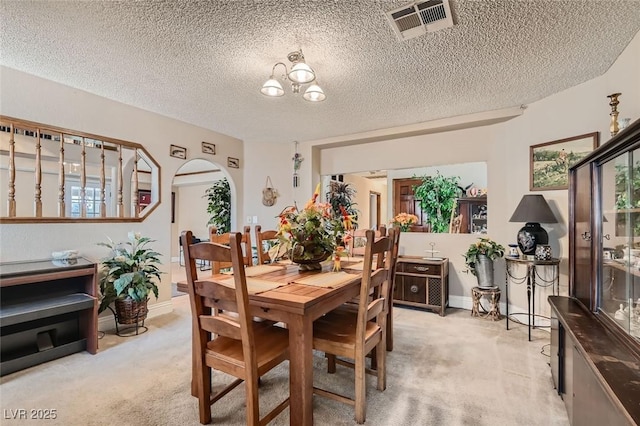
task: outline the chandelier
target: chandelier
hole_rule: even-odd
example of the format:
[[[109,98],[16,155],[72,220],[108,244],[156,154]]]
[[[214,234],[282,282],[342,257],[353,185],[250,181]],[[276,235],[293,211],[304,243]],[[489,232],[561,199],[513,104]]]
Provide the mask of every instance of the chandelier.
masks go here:
[[[284,95],[284,90],[280,82],[276,79],[275,74],[276,66],[281,65],[284,69],[284,74],[282,74],[282,80],[288,80],[291,82],[292,92],[296,94],[300,93],[301,85],[310,84],[302,95],[305,100],[312,102],[319,102],[325,100],[326,96],[323,91],[318,85],[315,73],[311,67],[305,63],[304,56],[301,49],[300,50],[292,52],[287,55],[288,59],[292,64],[289,70],[283,62],[278,62],[273,66],[271,76],[264,84],[261,89],[261,93],[267,96],[274,97],[279,97]]]

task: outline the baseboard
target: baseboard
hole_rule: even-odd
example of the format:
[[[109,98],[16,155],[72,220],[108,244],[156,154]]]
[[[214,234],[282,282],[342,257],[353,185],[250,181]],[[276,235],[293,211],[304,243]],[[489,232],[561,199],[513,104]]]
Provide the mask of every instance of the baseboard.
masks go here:
[[[149,305],[149,309],[146,321],[155,317],[172,312],[173,308],[172,301],[168,300],[169,301],[162,302]],[[107,314],[103,313],[98,319],[98,328],[100,331],[115,330],[115,317],[111,312],[107,310]]]

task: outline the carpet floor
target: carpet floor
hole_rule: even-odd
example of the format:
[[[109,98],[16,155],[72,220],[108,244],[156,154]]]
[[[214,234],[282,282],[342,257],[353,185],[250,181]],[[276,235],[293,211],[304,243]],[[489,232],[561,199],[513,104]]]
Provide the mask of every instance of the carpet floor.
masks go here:
[[[388,355],[388,385],[384,393],[375,390],[375,377],[368,376],[366,425],[568,425],[568,418],[562,401],[553,388],[548,359],[541,351],[549,341],[549,334],[542,330],[534,330],[532,342],[527,341],[527,328],[519,325],[507,332],[504,320],[497,322],[471,317],[468,310],[448,309],[445,318],[427,311],[399,308],[395,312],[395,348]],[[99,354],[78,353],[0,378],[0,403],[2,411],[2,425],[120,425],[125,426],[198,425],[197,400],[190,395],[190,317],[188,297],[175,297],[173,312],[147,321],[149,331],[136,337],[118,337],[110,331],[99,341]],[[325,358],[319,352],[314,358],[314,385],[353,396],[353,370],[338,366],[337,374],[327,375]],[[213,406],[213,425],[245,425],[244,390],[241,385]],[[260,398],[261,413],[265,413],[288,393],[288,363],[284,363],[263,377]],[[352,407],[318,396],[314,396],[314,420],[316,425],[355,425]],[[56,418],[48,420],[10,418],[19,409],[32,410],[55,410]],[[288,408],[273,421],[272,425],[289,425],[289,413]],[[214,372],[214,386],[232,381],[229,376]]]

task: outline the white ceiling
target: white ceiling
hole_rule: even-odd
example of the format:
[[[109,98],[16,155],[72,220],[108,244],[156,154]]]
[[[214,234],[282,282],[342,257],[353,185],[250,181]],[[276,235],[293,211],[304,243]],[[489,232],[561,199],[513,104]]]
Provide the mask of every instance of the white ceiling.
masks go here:
[[[640,28],[640,1],[451,0],[451,6],[456,26],[403,42],[397,40],[384,12],[410,2],[377,0],[217,1],[157,0],[126,1],[0,1],[0,64],[252,142],[291,142],[326,138],[527,104],[605,73]],[[289,91],[281,98],[267,98],[258,92],[276,61],[285,61],[288,53],[302,47],[308,64],[314,68],[328,100],[313,105]]]

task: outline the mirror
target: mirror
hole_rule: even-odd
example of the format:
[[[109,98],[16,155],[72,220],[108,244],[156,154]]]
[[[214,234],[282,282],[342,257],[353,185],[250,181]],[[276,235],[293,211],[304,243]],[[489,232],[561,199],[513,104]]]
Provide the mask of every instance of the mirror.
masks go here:
[[[482,234],[488,232],[487,223],[488,212],[487,195],[487,162],[473,162],[456,164],[400,169],[360,171],[340,174],[323,176],[323,187],[327,193],[331,180],[349,183],[356,191],[354,200],[360,213],[358,227],[362,229],[371,229],[383,224],[388,225],[395,215],[402,212],[418,215],[418,222],[409,229],[413,232],[430,232],[429,218],[420,208],[419,201],[413,195],[413,186],[421,183],[423,176],[435,176],[439,173],[442,177],[459,177],[458,184],[464,191],[464,195],[457,197],[455,210],[448,220],[447,231],[458,233],[473,233]]]
[[[159,166],[143,147],[138,144],[54,127],[7,117],[0,117],[0,179],[5,182],[0,189],[0,198],[5,202],[0,205],[0,218],[4,222],[47,222],[84,220],[91,221],[122,219],[141,220],[159,204]]]

